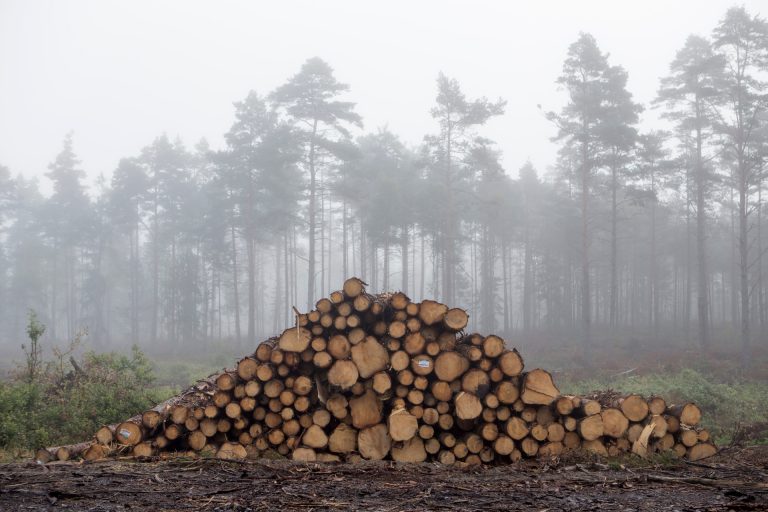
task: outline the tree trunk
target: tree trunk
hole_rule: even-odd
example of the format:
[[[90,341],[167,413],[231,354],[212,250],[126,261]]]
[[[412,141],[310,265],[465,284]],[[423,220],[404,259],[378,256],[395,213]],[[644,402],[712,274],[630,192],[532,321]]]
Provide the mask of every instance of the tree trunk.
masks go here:
[[[749,268],[750,264],[748,258],[749,253],[748,242],[748,192],[749,184],[747,164],[741,156],[739,163],[738,175],[739,181],[739,242],[741,319],[741,363],[744,368],[748,367],[750,363],[750,319],[749,298],[750,294],[749,283]]]
[[[332,290],[333,252],[332,246],[333,238],[333,215],[332,202],[329,196],[328,201],[327,226],[327,242],[326,246],[327,250],[327,260],[324,266],[326,270],[325,274],[326,278],[326,282],[321,293],[322,296],[327,296]]]
[[[502,261],[503,283],[504,292],[503,296],[504,332],[505,335],[509,335],[511,328],[510,322],[509,285],[508,253],[508,251],[506,240],[502,240]]]
[[[169,274],[170,274],[170,290],[166,290],[166,293],[170,292],[170,312],[169,316],[166,320],[168,327],[167,335],[171,342],[172,346],[176,347],[178,342],[177,335],[177,311],[178,307],[177,302],[178,289],[176,261],[176,237],[175,234],[171,236],[171,254]]]
[[[308,276],[307,299],[307,311],[311,310],[315,300],[315,276],[316,256],[315,252],[316,218],[316,205],[317,179],[315,165],[315,153],[316,135],[318,123],[317,119],[314,119],[310,142],[309,159],[310,181],[310,192],[308,210],[309,221],[308,232]]]
[[[409,258],[408,244],[409,240],[409,226],[406,224],[401,227],[401,258],[402,262],[401,269],[401,291],[407,294],[408,292]]]
[[[255,345],[256,315],[256,267],[255,242],[251,236],[246,242],[247,249],[248,267],[248,322],[247,341],[249,346]]]
[[[383,267],[382,286],[381,290],[389,290],[389,276],[390,272],[389,265],[390,261],[389,254],[390,253],[389,246],[389,242],[390,241],[386,240],[383,245]]]
[[[658,340],[659,336],[660,320],[659,290],[657,270],[656,223],[656,201],[655,178],[654,170],[652,168],[650,177],[651,183],[652,199],[650,211],[651,215],[650,224],[650,268],[649,272],[650,280],[650,307],[649,311],[651,318],[654,340]]]
[[[152,345],[155,346],[157,342],[159,299],[159,248],[158,195],[158,190],[156,184],[154,192],[153,232],[153,295],[152,304],[151,337]]]
[[[283,240],[284,246],[284,293],[283,291],[284,301],[283,305],[284,313],[284,327],[291,326],[289,309],[291,305],[290,290],[290,283],[291,273],[289,255],[289,236],[287,231],[283,233],[284,242]]]
[[[282,260],[281,241],[278,239],[275,244],[275,283],[273,319],[272,332],[277,331],[281,329],[280,320],[282,316],[280,311],[282,303],[282,295],[281,297],[282,287],[281,278],[282,271],[281,264]]]
[[[426,240],[426,235],[423,231],[423,228],[421,228],[421,232],[420,263],[420,274],[419,297],[420,299],[424,297],[425,293],[425,282],[426,270],[425,266]]]
[[[588,159],[588,151],[586,139],[582,144],[581,197],[581,240],[582,260],[581,264],[582,284],[581,304],[582,322],[582,330],[584,353],[584,360],[585,364],[590,364],[591,358],[591,305],[589,251],[590,246],[589,237],[588,208],[589,196],[589,177],[590,171]]]
[[[238,287],[237,247],[234,220],[231,225],[231,238],[232,260],[232,272],[234,303],[236,340],[239,347],[241,340],[240,317],[240,307]]]
[[[452,188],[452,125],[450,119],[447,120],[446,145],[446,174],[445,178],[446,184],[446,214],[444,219],[446,227],[443,239],[443,300],[451,304],[455,302],[454,297],[455,251],[456,235],[454,231],[453,199]]]
[[[691,201],[690,196],[691,186],[689,180],[686,187],[687,194],[686,207],[686,240],[685,269],[685,296],[683,302],[683,323],[686,343],[690,342],[691,338],[691,323],[692,299],[693,295],[692,286],[693,278],[692,251],[691,246],[693,237],[691,227]]]
[[[757,281],[756,285],[758,294],[757,315],[760,327],[760,337],[764,336],[765,324],[765,291],[763,288],[763,258],[762,225],[762,169],[759,169],[757,175],[757,187],[758,191],[757,206],[757,222],[756,237],[757,259],[756,263],[757,267]]]
[[[130,233],[131,267],[131,274],[130,278],[131,284],[131,336],[132,344],[137,344],[139,340],[139,328],[138,307],[139,303],[138,290],[138,270],[139,248],[139,224],[138,221]],[[137,207],[137,217],[138,215],[138,205]]]
[[[325,214],[325,191],[323,190],[321,184],[319,193],[320,197],[320,206],[319,210],[320,214],[319,224],[320,254],[320,267],[319,271],[320,277],[320,285],[318,293],[321,297],[326,295],[325,291],[326,261],[326,236],[325,231],[326,227]],[[319,181],[322,185],[323,180],[322,173],[319,173]]]
[[[343,238],[342,245],[342,267],[343,279],[350,277],[348,263],[348,221],[346,199],[342,203],[342,234]]]
[[[366,249],[366,242],[364,228],[361,218],[359,229],[359,240],[360,262],[360,275],[363,280],[366,281],[366,269],[367,269],[365,253]]]
[[[618,249],[617,244],[617,195],[618,181],[617,179],[618,165],[616,161],[618,157],[614,149],[613,162],[611,169],[611,226],[610,257],[610,270],[609,323],[611,327],[616,327],[618,319],[618,296],[617,253]]]
[[[523,323],[523,329],[525,333],[530,333],[532,326],[532,296],[534,292],[533,271],[532,267],[533,263],[533,253],[530,240],[530,228],[528,224],[529,220],[526,218],[526,224],[524,234],[524,248],[523,291],[522,305]]]
[[[697,296],[699,333],[700,341],[703,350],[708,351],[710,343],[708,312],[707,278],[708,274],[705,235],[706,237],[705,186],[706,176],[702,156],[702,132],[699,120],[699,108],[697,103],[696,156],[696,185],[697,189],[696,202],[697,215],[696,222],[697,255],[698,263]]]
[[[495,241],[489,231],[488,227],[484,227],[482,234],[482,248],[481,272],[482,276],[481,295],[481,313],[483,330],[487,332],[491,332],[495,331],[496,280],[494,272],[495,262]]]

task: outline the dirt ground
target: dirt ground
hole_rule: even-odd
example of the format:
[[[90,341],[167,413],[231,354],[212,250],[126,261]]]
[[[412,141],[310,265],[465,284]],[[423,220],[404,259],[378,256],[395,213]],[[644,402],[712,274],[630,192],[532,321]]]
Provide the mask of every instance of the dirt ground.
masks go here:
[[[357,464],[305,464],[268,460],[233,462],[208,459],[152,461],[115,460],[92,463],[53,463],[43,466],[32,463],[0,464],[0,511],[50,510],[117,511],[181,510],[230,511],[319,511],[344,510],[397,511],[434,510],[524,510],[553,511],[565,510],[742,511],[768,510],[768,446],[726,450],[714,458],[698,463],[639,465],[637,459],[609,463],[575,458],[476,468],[449,468],[434,464],[405,465],[385,462]]]

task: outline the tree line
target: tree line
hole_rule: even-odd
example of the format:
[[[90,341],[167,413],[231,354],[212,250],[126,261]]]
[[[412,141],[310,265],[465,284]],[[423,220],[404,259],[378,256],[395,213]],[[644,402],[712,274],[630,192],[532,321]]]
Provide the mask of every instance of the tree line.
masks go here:
[[[651,105],[639,105],[627,89],[628,72],[609,58],[590,34],[583,34],[569,47],[557,84],[568,100],[559,112],[541,111],[557,128],[558,163],[543,175],[528,162],[514,178],[502,167],[499,148],[482,131],[488,120],[505,114],[505,100],[467,97],[456,79],[439,74],[433,107],[434,129],[413,147],[385,128],[364,133],[363,120],[347,97],[350,86],[337,81],[331,67],[318,57],[307,60],[295,75],[269,94],[250,93],[234,105],[234,119],[223,148],[213,149],[203,140],[192,147],[161,134],[136,155],[121,159],[108,180],[102,177],[89,192],[70,133],[46,172],[54,187],[49,198],[40,193],[39,182],[0,168],[0,340],[10,343],[22,338],[28,309],[35,309],[53,339],[72,339],[84,327],[97,348],[127,341],[182,350],[214,339],[249,345],[294,323],[294,307],[305,311],[352,274],[363,278],[372,290],[400,289],[415,299],[431,297],[468,308],[472,328],[505,333],[581,335],[580,347],[588,360],[595,341],[623,332],[658,340],[674,337],[708,350],[717,340],[740,339],[743,364],[749,363],[750,345],[765,338],[768,311],[762,209],[768,138],[768,23],[740,6],[729,9],[709,37],[691,35],[673,59]],[[668,130],[640,131],[642,111],[653,109],[668,120]]]

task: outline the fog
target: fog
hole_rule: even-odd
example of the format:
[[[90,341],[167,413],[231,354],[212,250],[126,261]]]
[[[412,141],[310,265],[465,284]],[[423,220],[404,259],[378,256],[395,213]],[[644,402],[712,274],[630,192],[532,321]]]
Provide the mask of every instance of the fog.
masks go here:
[[[371,292],[402,290],[416,300],[435,298],[470,312],[470,328],[507,335],[524,343],[559,342],[590,359],[598,346],[630,340],[646,346],[730,347],[745,367],[768,334],[768,306],[762,210],[768,140],[768,26],[761,16],[762,2],[525,2],[279,2],[1,2],[0,7],[0,347],[12,351],[22,340],[29,310],[37,312],[52,343],[65,343],[82,335],[88,346],[102,351],[137,344],[151,351],[213,350],[211,346],[247,347],[294,324],[294,307],[305,312],[353,274],[368,282]]]
[[[565,100],[554,85],[568,46],[582,31],[591,33],[615,63],[629,70],[629,88],[641,104],[651,101],[675,54],[690,33],[707,35],[731,4],[727,1],[654,1],[630,4],[607,1],[573,2],[484,2],[478,7],[465,2],[292,2],[227,2],[223,4],[196,1],[142,2],[48,2],[3,0],[0,9],[0,161],[14,172],[42,178],[65,133],[74,130],[76,148],[90,183],[102,173],[109,177],[121,157],[135,154],[160,132],[192,143],[204,137],[214,146],[221,145],[232,118],[232,104],[253,89],[265,95],[286,80],[308,58],[319,55],[333,67],[338,80],[351,85],[350,100],[355,101],[368,131],[386,125],[409,143],[418,144],[433,125],[428,111],[435,94],[435,78],[440,71],[458,79],[468,94],[508,100],[507,115],[490,121],[485,133],[499,144],[506,170],[512,174],[529,159],[541,170],[555,163],[555,153],[549,138],[556,132],[535,106],[556,110]],[[758,14],[762,1],[740,3]],[[643,118],[655,122],[656,112],[645,112]],[[41,184],[47,192],[51,185],[44,179]]]

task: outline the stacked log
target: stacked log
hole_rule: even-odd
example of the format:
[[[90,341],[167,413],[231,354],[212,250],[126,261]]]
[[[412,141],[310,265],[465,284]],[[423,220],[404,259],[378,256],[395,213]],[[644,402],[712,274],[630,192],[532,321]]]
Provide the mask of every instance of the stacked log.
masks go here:
[[[404,462],[437,461],[448,464],[475,464],[516,461],[526,457],[552,457],[577,448],[608,457],[631,452],[642,456],[667,450],[695,461],[716,452],[707,431],[699,427],[702,412],[695,404],[669,405],[660,397],[643,398],[637,395],[601,397],[562,396],[550,373],[542,369],[525,370],[522,356],[496,335],[466,334],[467,312],[430,300],[415,303],[402,293],[369,295],[362,280],[350,278],[341,289],[318,301],[313,311],[296,314],[296,325],[261,344],[233,367],[202,381],[178,396],[124,422],[99,429],[92,443],[39,450],[37,457],[40,462],[73,458],[96,459],[116,454],[151,456],[169,452],[214,455],[221,458],[253,458],[272,452],[301,461],[349,461],[389,459]]]

